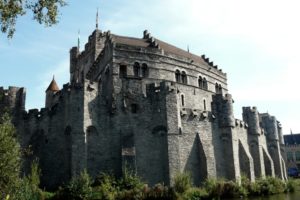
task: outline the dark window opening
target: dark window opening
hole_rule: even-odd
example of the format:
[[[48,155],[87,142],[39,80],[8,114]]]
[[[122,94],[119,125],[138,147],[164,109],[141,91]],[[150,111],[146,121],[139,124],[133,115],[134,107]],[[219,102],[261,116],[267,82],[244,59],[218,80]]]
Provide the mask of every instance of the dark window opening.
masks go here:
[[[127,75],[127,66],[125,65],[120,65],[120,67],[119,74],[121,78],[124,77],[128,76]]]
[[[199,88],[203,88],[203,85],[202,78],[203,77],[199,76],[198,81],[198,86]]]
[[[181,95],[181,103],[183,107],[185,104],[184,95]]]
[[[215,85],[215,91],[218,95],[219,91],[219,87],[217,83]]]
[[[203,106],[205,112],[206,110],[206,101],[207,100],[203,99]]]
[[[203,89],[207,90],[208,88],[208,86],[206,78],[203,78]]]
[[[137,113],[138,111],[138,105],[136,104],[131,104],[131,112],[133,113]]]
[[[147,64],[143,63],[142,66],[142,77],[147,77],[148,75],[148,68]]]
[[[140,67],[139,63],[135,62],[137,63],[134,63],[134,77],[139,77],[140,71]]]
[[[181,76],[182,83],[187,84],[187,77],[185,72],[183,70]]]
[[[219,87],[218,91],[219,89],[219,94],[220,94],[224,93],[222,91],[222,87],[219,83]]]
[[[176,70],[175,75],[176,82],[180,82],[180,71],[178,70]]]
[[[220,84],[216,83],[215,88],[215,92],[218,94],[222,94],[222,86]]]

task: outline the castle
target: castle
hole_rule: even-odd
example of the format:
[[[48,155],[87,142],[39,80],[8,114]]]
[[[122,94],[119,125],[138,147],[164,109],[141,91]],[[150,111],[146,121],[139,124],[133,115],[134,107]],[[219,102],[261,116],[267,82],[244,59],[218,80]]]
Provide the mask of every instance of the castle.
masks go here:
[[[148,31],[144,31],[142,38],[125,37],[96,29],[90,36],[82,53],[77,46],[70,49],[70,80],[61,90],[53,79],[46,91],[45,108],[25,111],[25,98],[26,92],[24,88],[11,87],[7,90],[0,88],[0,113],[7,107],[11,109],[22,147],[31,149],[32,153],[24,156],[24,171],[28,170],[31,161],[37,157],[42,171],[41,181],[44,188],[54,188],[68,181],[72,177],[85,169],[93,178],[101,172],[108,172],[121,177],[125,166],[135,171],[143,180],[151,185],[158,183],[172,184],[174,176],[179,172],[186,171],[191,173],[194,184],[198,185],[208,177],[224,178],[239,181],[243,174],[253,181],[257,177],[276,176],[282,179],[287,179],[283,146],[284,145],[281,125],[273,115],[259,113],[255,107],[243,107],[243,120],[234,119],[232,96],[228,92],[226,74],[204,55],[198,56],[178,48],[155,38]]]

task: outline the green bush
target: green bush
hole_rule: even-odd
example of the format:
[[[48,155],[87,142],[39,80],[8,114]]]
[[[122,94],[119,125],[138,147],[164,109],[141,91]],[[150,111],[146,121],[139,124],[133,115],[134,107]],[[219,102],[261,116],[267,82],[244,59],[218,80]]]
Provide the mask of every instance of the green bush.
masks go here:
[[[5,196],[14,192],[15,192],[15,188],[20,180],[19,178],[20,170],[20,157],[21,155],[20,150],[20,146],[17,140],[14,127],[11,122],[9,114],[5,113],[0,117],[0,194]]]
[[[208,196],[208,192],[205,189],[192,187],[193,188],[189,188],[183,195],[182,199],[185,200],[194,200],[207,199],[209,195]]]
[[[40,180],[40,173],[41,173],[38,165],[38,161],[36,160],[35,159],[31,165],[31,173],[27,176],[23,177],[19,182],[14,193],[12,195],[12,199],[19,200],[40,200],[45,199],[45,197],[43,191],[39,188]]]
[[[116,199],[116,197],[118,193],[118,189],[117,182],[113,176],[106,174],[102,173],[99,177],[97,177],[94,184],[93,193],[93,199],[113,200]]]
[[[218,180],[211,178],[210,178],[206,180],[203,185],[206,190],[207,190],[209,197],[214,198],[214,197],[218,197],[219,198],[223,193],[223,186],[225,181],[223,180]]]
[[[62,188],[60,188],[57,194],[54,198],[55,199],[75,200],[87,200],[91,198],[92,196],[92,186],[91,188],[92,183],[91,179],[85,169],[83,172],[81,172],[79,176],[72,178],[72,179],[69,184],[65,186]]]
[[[155,186],[151,188],[146,185],[144,186],[143,191],[143,199],[146,200],[171,200],[176,199],[175,196],[174,191],[170,188],[162,184],[156,184]]]
[[[186,191],[192,187],[191,175],[189,173],[185,172],[183,173],[179,173],[175,176],[174,181],[174,188],[175,192],[179,193],[180,194],[184,193]]]
[[[285,190],[285,184],[281,179],[272,177],[267,177],[265,178],[261,178],[257,179],[254,183],[251,184],[250,191],[250,195],[254,195],[258,196],[263,195],[270,195],[279,193],[283,193]]]
[[[286,183],[285,190],[285,192],[294,192],[297,186],[297,182],[293,179],[288,179]]]

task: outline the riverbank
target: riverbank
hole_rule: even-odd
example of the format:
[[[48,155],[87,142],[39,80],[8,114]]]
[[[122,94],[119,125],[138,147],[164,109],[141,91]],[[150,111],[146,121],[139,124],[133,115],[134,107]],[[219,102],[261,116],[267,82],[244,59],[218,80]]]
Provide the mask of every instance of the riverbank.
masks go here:
[[[187,173],[179,174],[175,177],[175,181],[173,187],[168,187],[162,184],[158,184],[152,187],[150,187],[144,183],[137,177],[129,173],[125,173],[124,177],[120,179],[117,179],[110,175],[106,174],[102,174],[93,181],[85,171],[81,175],[75,178],[68,184],[62,187],[56,193],[39,193],[41,199],[62,200],[60,199],[69,200],[67,199],[90,200],[102,199],[109,200],[125,200],[129,199],[146,200],[154,199],[179,200],[190,200],[213,199],[234,199],[247,198],[253,200],[257,200],[263,197],[270,197],[275,194],[279,197],[285,197],[286,195],[277,195],[281,194],[293,193],[295,190],[300,188],[300,181],[292,179],[285,182],[277,178],[269,177],[257,179],[254,183],[250,182],[247,178],[243,177],[240,184],[231,181],[210,179],[206,180],[201,187],[194,187],[192,184],[190,175]]]

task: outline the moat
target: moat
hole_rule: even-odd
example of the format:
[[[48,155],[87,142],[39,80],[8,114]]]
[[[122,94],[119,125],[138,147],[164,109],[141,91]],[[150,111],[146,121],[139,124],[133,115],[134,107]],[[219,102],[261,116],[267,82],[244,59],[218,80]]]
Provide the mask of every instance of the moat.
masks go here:
[[[255,197],[251,197],[245,198],[243,199],[252,200],[299,200],[300,198],[300,192],[299,190],[292,193],[286,193],[274,195],[269,196]],[[242,199],[240,198],[235,198],[237,199],[233,199],[235,200]],[[231,199],[226,199],[229,200]],[[233,200],[232,198],[231,200]]]

